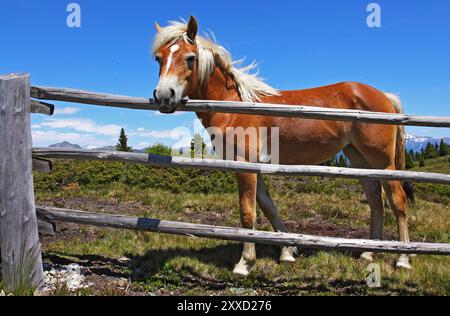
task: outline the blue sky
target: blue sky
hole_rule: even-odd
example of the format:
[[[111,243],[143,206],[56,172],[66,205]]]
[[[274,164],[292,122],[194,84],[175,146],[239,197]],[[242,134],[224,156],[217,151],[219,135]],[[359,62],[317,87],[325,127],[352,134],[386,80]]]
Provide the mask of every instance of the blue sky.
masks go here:
[[[407,113],[414,114],[450,116],[450,2],[446,0],[402,0],[376,1],[382,8],[382,28],[368,28],[366,7],[371,1],[356,0],[264,1],[199,1],[122,1],[88,0],[78,1],[81,7],[81,28],[68,28],[66,7],[72,1],[38,0],[1,0],[0,5],[0,27],[3,45],[0,51],[0,73],[27,72],[32,73],[32,84],[76,88],[127,95],[150,97],[157,82],[157,67],[150,54],[151,42],[155,32],[152,22],[157,21],[164,26],[168,20],[187,18],[191,13],[197,16],[201,30],[213,30],[219,43],[231,51],[235,59],[246,57],[259,62],[261,75],[272,85],[281,89],[300,89],[348,80],[365,82],[385,91],[398,93],[404,102]],[[126,128],[132,146],[139,148],[158,142],[173,144],[177,141],[170,138],[172,129],[179,127],[193,127],[195,115],[191,113],[166,116],[155,113],[72,104],[56,103],[59,112],[52,118],[33,116],[33,133],[35,146],[43,146],[64,140],[87,146],[99,146],[115,144],[120,126]],[[437,137],[450,136],[449,129],[408,128],[409,132]]]

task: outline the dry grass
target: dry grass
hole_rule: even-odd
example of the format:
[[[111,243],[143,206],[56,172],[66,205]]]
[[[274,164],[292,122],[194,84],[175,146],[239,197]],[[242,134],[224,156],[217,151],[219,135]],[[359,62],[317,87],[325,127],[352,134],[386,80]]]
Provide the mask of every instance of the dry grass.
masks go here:
[[[450,295],[450,257],[418,256],[412,259],[414,268],[411,272],[394,269],[396,255],[376,255],[376,261],[381,267],[382,287],[370,289],[366,283],[368,263],[358,259],[358,254],[351,253],[302,250],[298,261],[288,266],[278,264],[279,248],[264,246],[257,246],[258,261],[255,270],[245,279],[233,275],[231,271],[239,259],[242,246],[238,243],[146,233],[123,231],[65,224],[59,224],[57,236],[43,239],[44,259],[47,264],[62,264],[77,263],[89,269],[92,273],[86,277],[96,285],[89,289],[73,293],[62,287],[55,290],[54,295],[262,295]],[[230,175],[214,174],[214,193],[194,193],[209,191],[207,183],[211,174],[192,173],[192,181],[179,185],[178,180],[186,177],[174,170],[166,174],[159,170],[145,181],[152,183],[160,177],[167,187],[176,189],[171,192],[133,184],[136,176],[150,170],[138,168],[126,176],[128,184],[111,176],[108,164],[71,164],[58,166],[50,179],[40,175],[35,177],[38,189],[36,195],[39,204],[92,211],[225,226],[240,226],[237,193],[218,193],[224,187],[226,192],[233,192]],[[368,237],[369,209],[357,181],[294,177],[282,178],[270,178],[270,190],[283,218],[291,232],[329,236],[364,238]],[[410,212],[409,221],[411,240],[450,243],[450,193],[448,186],[417,185],[417,204]],[[450,172],[450,165],[447,156],[428,163],[421,171]],[[397,239],[396,221],[389,209],[385,214],[385,238]],[[263,230],[272,229],[267,221],[258,210],[257,228]],[[60,182],[70,184],[52,192],[44,191],[45,187],[59,188]],[[121,176],[121,166],[111,165],[117,174]],[[123,279],[129,280],[126,287],[116,285]],[[184,190],[194,185],[201,186],[201,190]],[[86,176],[85,166],[94,168]]]
[[[377,255],[376,262],[380,264],[382,272],[382,288],[372,289],[367,286],[365,280],[368,274],[366,270],[368,264],[350,253],[303,251],[296,263],[289,266],[279,265],[277,261],[279,251],[276,247],[258,246],[258,260],[256,268],[248,278],[244,279],[235,276],[230,272],[240,257],[240,244],[230,242],[93,228],[80,228],[68,238],[50,241],[45,247],[46,254],[67,259],[72,262],[87,263],[92,258],[103,263],[111,270],[115,260],[124,257],[132,259],[127,265],[115,269],[132,279],[132,291],[158,294],[207,295],[439,295],[450,295],[450,258],[433,256],[419,256],[413,259],[414,271],[400,271],[394,268],[396,255]],[[64,206],[80,203],[73,196],[83,196],[83,202],[92,199],[90,203],[78,207],[87,210],[103,211],[95,205],[100,204],[105,212],[112,212],[110,208],[104,209],[105,203],[114,206],[119,196],[120,200],[116,208],[119,213],[173,220],[208,223],[218,225],[239,226],[239,218],[236,194],[174,194],[164,191],[144,190],[131,190],[119,187],[98,191],[63,192],[57,199],[46,200],[46,204],[58,201]],[[315,233],[332,236],[365,237],[368,231],[369,210],[359,189],[347,190],[356,184],[345,180],[346,187],[337,189],[334,194],[300,193],[292,189],[278,189],[273,195],[291,231],[301,233]],[[410,216],[411,238],[417,241],[450,242],[450,217],[449,206],[420,199]],[[386,215],[386,236],[396,238],[396,228],[394,216],[388,211]],[[259,213],[258,229],[271,229],[268,223]]]

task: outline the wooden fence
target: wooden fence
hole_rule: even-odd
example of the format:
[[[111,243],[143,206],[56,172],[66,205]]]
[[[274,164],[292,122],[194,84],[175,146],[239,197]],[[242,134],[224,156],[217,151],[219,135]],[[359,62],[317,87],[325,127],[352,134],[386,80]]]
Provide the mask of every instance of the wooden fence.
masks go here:
[[[147,164],[159,167],[174,167],[288,175],[320,176],[365,179],[390,180],[402,180],[446,184],[450,184],[450,175],[402,171],[371,170],[312,166],[288,166],[248,163],[231,161],[191,159],[143,154],[98,151],[31,148],[30,113],[53,115],[54,106],[34,99],[62,101],[141,110],[157,110],[159,106],[150,99],[121,96],[61,88],[30,87],[28,75],[13,74],[0,77],[0,147],[2,151],[0,158],[0,234],[3,282],[6,290],[11,291],[23,287],[37,288],[43,284],[43,272],[38,231],[52,234],[53,222],[63,222],[174,234],[195,237],[202,237],[285,246],[295,245],[304,248],[330,249],[385,252],[450,255],[450,244],[408,243],[388,241],[362,240],[255,231],[237,228],[221,227],[102,214],[97,214],[71,210],[35,206],[31,168],[44,172],[51,172],[52,164],[49,158],[69,159],[105,160]],[[213,101],[188,101],[178,107],[180,111],[229,113],[294,117],[312,119],[351,121],[381,124],[444,127],[450,127],[450,118],[393,114],[314,107]]]

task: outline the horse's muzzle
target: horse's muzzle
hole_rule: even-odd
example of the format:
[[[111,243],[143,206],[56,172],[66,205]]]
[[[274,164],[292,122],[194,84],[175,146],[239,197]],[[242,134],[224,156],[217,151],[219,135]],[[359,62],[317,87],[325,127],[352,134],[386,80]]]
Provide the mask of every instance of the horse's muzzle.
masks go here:
[[[172,114],[176,112],[177,105],[161,105],[159,109],[159,112],[165,114]]]
[[[159,112],[165,114],[171,114],[175,112],[177,107],[177,104],[174,99],[175,97],[175,91],[172,89],[169,90],[168,93],[160,93],[159,91],[155,89],[153,94],[154,98],[154,101],[159,104]]]

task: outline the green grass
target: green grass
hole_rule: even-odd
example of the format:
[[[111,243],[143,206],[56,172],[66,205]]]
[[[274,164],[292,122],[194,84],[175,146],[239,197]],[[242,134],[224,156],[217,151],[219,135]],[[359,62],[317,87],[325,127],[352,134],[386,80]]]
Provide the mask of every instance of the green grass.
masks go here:
[[[418,256],[412,259],[413,271],[405,271],[394,269],[396,255],[377,254],[376,261],[381,267],[382,287],[374,290],[366,285],[368,263],[358,259],[357,254],[303,250],[296,262],[288,266],[278,264],[279,248],[264,246],[257,246],[258,261],[255,269],[247,279],[232,275],[232,269],[239,259],[241,250],[239,243],[156,234],[71,225],[69,230],[58,238],[50,239],[44,245],[44,257],[78,263],[96,262],[112,274],[120,274],[130,278],[132,291],[168,295],[365,295],[450,295],[450,257]],[[80,162],[56,162],[53,175],[36,175],[36,197],[39,204],[101,212],[225,226],[240,226],[238,200],[233,174],[190,171],[165,170],[113,164]],[[281,216],[293,233],[317,233],[330,236],[367,236],[370,213],[358,182],[351,180],[290,177],[274,177],[269,179],[271,193],[280,210]],[[448,186],[417,184],[417,205],[410,210],[409,223],[411,240],[450,243],[450,194]],[[55,290],[54,295],[124,295],[113,286],[104,285],[73,293],[62,287]],[[450,173],[450,164],[447,157],[427,162],[427,166],[415,170]],[[385,230],[387,238],[396,238],[396,221],[391,211],[385,213]],[[272,230],[269,224],[258,210],[257,229]],[[128,264],[121,264],[119,259],[125,257],[132,259]]]
[[[339,295],[450,295],[450,258],[433,256],[419,256],[413,259],[414,271],[398,271],[394,267],[396,255],[376,255],[382,270],[382,289],[369,289],[365,283],[367,263],[356,258],[354,254],[335,252],[316,252],[308,251],[300,256],[297,262],[287,267],[276,262],[280,251],[275,247],[258,246],[258,265],[246,280],[235,276],[231,272],[240,257],[241,246],[237,243],[163,235],[92,228],[80,228],[80,236],[53,242],[46,247],[46,253],[69,258],[76,261],[91,256],[100,256],[101,260],[117,259],[125,256],[132,259],[130,266],[123,269],[133,279],[133,287],[138,290],[166,294],[173,293],[185,295]],[[176,195],[168,191],[142,190],[117,187],[98,191],[84,190],[62,194],[58,198],[74,196],[104,199],[120,196],[122,203],[140,201],[143,209],[133,215],[194,222],[204,218],[209,221],[217,215],[217,224],[229,226],[239,226],[237,196],[233,193],[218,194],[184,193]],[[279,189],[274,196],[284,219],[290,223],[307,220],[319,220],[346,228],[367,230],[369,215],[368,206],[361,202],[362,194],[356,189],[350,194],[348,188],[355,184],[350,181],[339,181],[334,194],[306,193]],[[410,221],[411,236],[413,240],[436,242],[450,242],[450,214],[448,206],[419,199],[418,204],[411,212]],[[386,211],[386,231],[395,237],[396,225],[393,215]],[[258,229],[271,229],[266,220],[260,217]],[[87,241],[82,238],[90,231],[96,231],[97,238]],[[349,198],[341,197],[349,194]]]
[[[416,185],[416,191],[418,196],[423,199],[440,203],[447,205],[450,205],[450,185],[437,185],[422,183]],[[426,167],[416,167],[411,170],[425,172],[441,173],[450,174],[450,165],[449,156],[444,157],[440,157],[435,159],[426,160]]]

